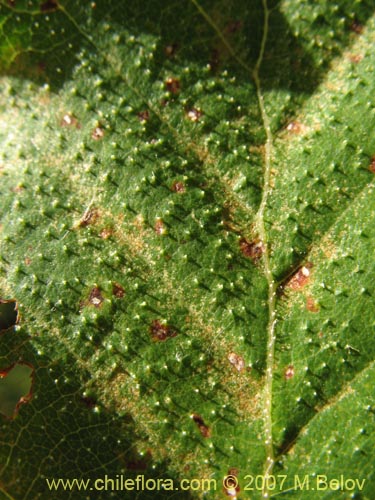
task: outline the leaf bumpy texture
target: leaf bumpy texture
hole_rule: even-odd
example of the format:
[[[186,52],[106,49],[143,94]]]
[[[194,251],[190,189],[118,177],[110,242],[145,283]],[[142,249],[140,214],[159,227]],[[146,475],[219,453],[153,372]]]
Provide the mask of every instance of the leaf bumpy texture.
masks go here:
[[[223,499],[254,500],[263,498],[373,500],[375,488],[375,319],[374,199],[375,151],[375,10],[373,1],[247,0],[183,0],[179,2],[146,1],[0,0],[0,499]]]

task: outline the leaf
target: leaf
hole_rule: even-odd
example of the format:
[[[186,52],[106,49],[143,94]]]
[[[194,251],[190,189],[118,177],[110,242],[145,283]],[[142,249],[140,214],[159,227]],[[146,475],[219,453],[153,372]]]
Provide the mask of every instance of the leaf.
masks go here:
[[[283,494],[283,498],[372,498],[375,424],[372,392],[375,352],[373,339],[374,155],[374,15],[372,2],[249,1],[220,2],[191,0],[167,5],[161,2],[0,1],[1,137],[0,176],[1,235],[0,302],[17,306],[17,324],[10,322],[1,337],[0,373],[19,362],[33,369],[31,395],[12,420],[1,420],[0,490],[4,499],[59,498],[64,489],[67,498],[81,498],[96,489],[95,498],[154,498],[264,498]],[[86,482],[58,483],[59,478]]]

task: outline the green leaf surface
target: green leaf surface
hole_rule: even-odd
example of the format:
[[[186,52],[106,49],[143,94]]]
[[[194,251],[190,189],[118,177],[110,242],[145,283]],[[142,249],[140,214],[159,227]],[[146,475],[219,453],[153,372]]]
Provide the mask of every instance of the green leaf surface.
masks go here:
[[[375,490],[374,319],[374,228],[375,24],[374,2],[285,0],[147,2],[54,0],[44,1],[0,0],[0,290],[0,371],[5,381],[17,363],[32,369],[32,391],[11,419],[0,416],[0,499],[121,498],[252,499],[276,497],[288,499],[372,499]],[[94,480],[107,478],[166,480],[165,489],[94,490]],[[92,480],[87,489],[76,486],[51,490],[46,479]],[[187,490],[178,489],[181,480],[213,479],[207,491],[193,482]],[[221,480],[231,474],[241,487],[226,492]]]

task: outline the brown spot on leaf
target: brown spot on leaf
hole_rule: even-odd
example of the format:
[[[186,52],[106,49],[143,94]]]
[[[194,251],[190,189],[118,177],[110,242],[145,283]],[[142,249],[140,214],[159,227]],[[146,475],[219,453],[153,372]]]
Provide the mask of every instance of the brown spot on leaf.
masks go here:
[[[309,296],[308,296],[306,300],[306,309],[311,312],[315,312],[313,313],[319,312],[319,307],[315,301],[314,301],[313,297]]]
[[[250,258],[255,261],[259,260],[262,256],[264,252],[264,247],[263,243],[259,240],[256,240],[251,242],[249,241],[245,238],[241,238],[239,241],[240,249],[243,255],[246,257]]]
[[[294,291],[298,291],[305,287],[309,282],[311,277],[311,273],[310,269],[312,268],[312,263],[307,263],[300,267],[287,281],[284,286],[284,288],[289,289]]]
[[[85,227],[95,222],[98,218],[98,211],[94,208],[88,208],[85,212],[80,220],[79,225],[79,227]]]
[[[237,479],[239,472],[238,468],[232,467],[228,469],[228,470],[225,481],[224,480],[223,485],[224,491],[228,497],[236,498],[238,493],[240,492],[240,488],[239,483]]]
[[[193,108],[189,110],[188,110],[186,114],[189,120],[193,122],[198,122],[201,117],[203,116],[203,112],[199,109],[197,108]]]
[[[213,49],[211,53],[210,62],[210,67],[213,72],[215,72],[218,68],[220,65],[220,54],[219,50],[215,49]]]
[[[143,471],[147,469],[152,458],[151,450],[148,449],[146,453],[142,459],[135,458],[126,462],[126,467],[128,470]]]
[[[292,365],[288,365],[284,372],[284,378],[287,380],[291,379],[294,375],[294,366]]]
[[[356,20],[355,20],[351,23],[350,28],[350,30],[355,33],[357,34],[361,34],[363,31],[363,25]]]
[[[180,90],[180,80],[176,78],[169,77],[165,82],[166,89],[173,94],[177,94]]]
[[[180,194],[185,192],[185,186],[183,182],[181,181],[176,181],[172,184],[171,189],[171,190],[175,192]]]
[[[171,58],[175,56],[176,52],[177,52],[178,46],[176,43],[172,43],[174,44],[170,44],[165,47],[165,54],[169,57]]]
[[[240,356],[233,352],[232,352],[228,355],[228,359],[231,364],[240,372],[245,369],[245,363],[244,359]]]
[[[13,8],[14,6],[15,8],[16,2],[15,0],[14,0],[8,0],[7,2],[9,6]]]
[[[154,231],[155,229],[156,234],[161,235],[165,234],[166,230],[165,226],[161,218],[157,218],[154,227]]]
[[[243,22],[240,20],[232,20],[234,21],[230,21],[226,27],[225,31],[229,34],[233,34],[239,31],[243,28]]]
[[[298,134],[304,131],[305,129],[305,127],[301,122],[297,121],[290,121],[286,127],[286,130],[295,134]]]
[[[93,409],[96,405],[97,401],[92,397],[90,396],[82,396],[80,399],[81,402],[89,409]]]
[[[118,283],[114,283],[112,288],[112,292],[115,297],[120,298],[124,297],[125,293],[125,291],[123,287],[119,284]]]
[[[104,299],[101,293],[101,291],[99,287],[95,286],[91,291],[89,297],[89,303],[93,305],[93,306],[97,308],[101,307],[102,303],[103,303]]]
[[[19,316],[18,305],[16,301],[12,299],[8,300],[0,298],[0,334],[15,326],[19,321]]]
[[[159,320],[153,320],[153,321],[150,327],[150,333],[153,340],[158,341],[164,341],[177,335],[177,332],[168,325],[164,323],[163,323]]]
[[[146,123],[150,118],[150,114],[148,110],[144,110],[144,111],[139,112],[137,116],[138,116],[139,121],[142,123]]]
[[[370,165],[369,168],[370,171],[375,174],[375,154],[371,159]]]
[[[40,8],[41,11],[44,12],[51,12],[57,10],[59,7],[58,2],[55,0],[48,0],[46,1],[41,3]]]
[[[25,265],[29,266],[30,265],[32,261],[29,257],[25,257],[24,260]]]
[[[70,113],[66,113],[63,117],[61,121],[61,126],[66,127],[74,127],[78,129],[80,128],[80,125],[77,119],[74,115]]]
[[[101,238],[106,240],[106,239],[110,238],[113,234],[113,229],[109,228],[104,228],[100,231],[99,235]]]
[[[357,64],[362,61],[363,57],[363,55],[359,54],[349,54],[348,57],[350,61],[354,64]]]
[[[192,417],[191,417],[198,427],[201,434],[204,438],[207,438],[211,436],[211,433],[209,428],[204,422],[202,418],[202,417],[197,414],[193,414]]]
[[[91,135],[92,138],[97,141],[103,138],[105,134],[104,129],[100,126],[98,126],[94,128]]]

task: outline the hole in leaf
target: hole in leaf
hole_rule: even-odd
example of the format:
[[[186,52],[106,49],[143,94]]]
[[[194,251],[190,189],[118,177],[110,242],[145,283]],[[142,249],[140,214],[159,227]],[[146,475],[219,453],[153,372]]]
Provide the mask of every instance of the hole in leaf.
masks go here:
[[[5,369],[0,372],[0,413],[9,419],[13,419],[17,414],[21,405],[30,401],[32,394],[33,375],[34,371],[33,367],[26,363],[17,363]]]
[[[177,335],[177,332],[167,324],[163,323],[159,320],[154,320],[151,325],[150,328],[150,333],[153,340],[158,341],[164,341]]]
[[[0,299],[0,333],[9,329],[17,324],[19,320],[19,315],[17,306],[17,302],[14,300],[8,300]]]
[[[192,417],[191,417],[196,424],[201,434],[204,438],[207,438],[211,436],[211,432],[209,428],[204,422],[202,418],[202,417],[197,414],[193,414]]]

